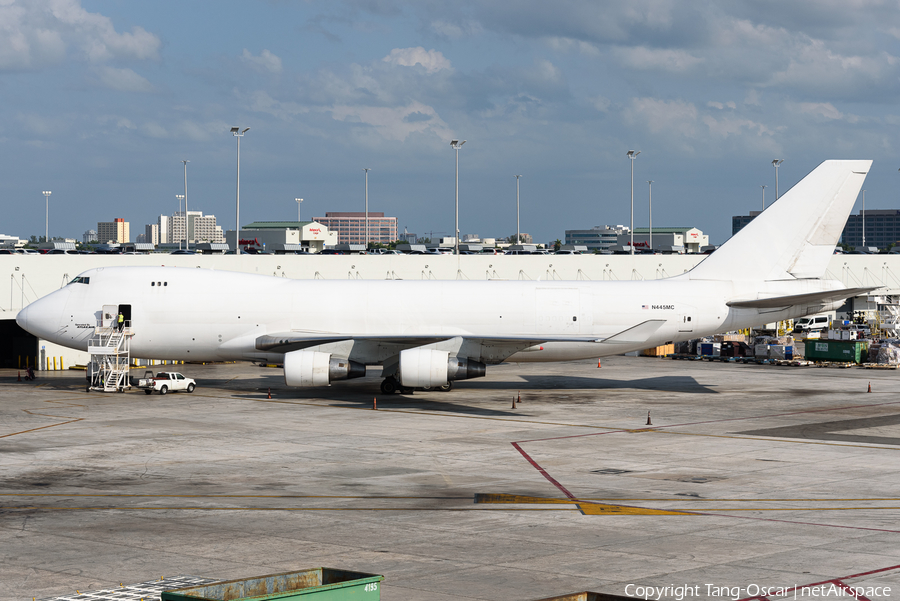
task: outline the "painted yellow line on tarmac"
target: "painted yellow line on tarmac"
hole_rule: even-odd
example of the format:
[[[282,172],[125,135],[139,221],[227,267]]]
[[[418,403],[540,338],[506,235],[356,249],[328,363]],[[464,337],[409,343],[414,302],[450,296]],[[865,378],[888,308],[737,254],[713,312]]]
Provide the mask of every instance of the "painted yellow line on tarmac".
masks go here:
[[[579,508],[584,515],[697,515],[675,510],[659,510],[646,508],[634,507],[590,503],[578,504]]]

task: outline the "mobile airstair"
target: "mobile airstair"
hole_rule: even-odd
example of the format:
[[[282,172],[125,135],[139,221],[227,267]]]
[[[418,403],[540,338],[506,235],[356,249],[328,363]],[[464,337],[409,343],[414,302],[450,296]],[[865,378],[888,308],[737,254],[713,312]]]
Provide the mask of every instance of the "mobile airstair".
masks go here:
[[[89,388],[96,391],[109,392],[120,392],[131,387],[129,375],[130,363],[130,343],[133,336],[130,320],[126,320],[121,328],[116,324],[119,310],[117,306],[103,306],[101,318],[89,343],[88,349],[91,359],[89,368],[90,382]]]

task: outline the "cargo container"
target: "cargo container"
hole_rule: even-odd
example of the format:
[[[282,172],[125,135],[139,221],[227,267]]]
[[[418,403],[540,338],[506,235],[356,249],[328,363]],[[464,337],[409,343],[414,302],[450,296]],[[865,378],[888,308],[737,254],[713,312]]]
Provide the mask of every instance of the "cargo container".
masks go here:
[[[161,601],[238,601],[242,600],[267,601],[273,600],[284,601],[296,599],[302,601],[376,601],[380,599],[381,583],[385,577],[378,575],[327,568],[314,568],[305,570],[260,576],[250,578],[217,582],[186,588],[165,591],[161,592]]]
[[[815,361],[827,361],[861,363],[866,361],[868,353],[868,341],[862,340],[820,340],[816,341],[809,341],[806,345],[805,351],[807,359]]]

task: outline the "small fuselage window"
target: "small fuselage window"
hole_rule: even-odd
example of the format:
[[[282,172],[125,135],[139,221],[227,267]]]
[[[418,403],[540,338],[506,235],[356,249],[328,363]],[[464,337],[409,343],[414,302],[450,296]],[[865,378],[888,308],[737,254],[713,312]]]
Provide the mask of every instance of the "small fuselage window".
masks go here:
[[[70,284],[74,284],[78,283],[83,284],[89,284],[90,282],[90,277],[84,277],[80,276],[75,278],[70,282]]]

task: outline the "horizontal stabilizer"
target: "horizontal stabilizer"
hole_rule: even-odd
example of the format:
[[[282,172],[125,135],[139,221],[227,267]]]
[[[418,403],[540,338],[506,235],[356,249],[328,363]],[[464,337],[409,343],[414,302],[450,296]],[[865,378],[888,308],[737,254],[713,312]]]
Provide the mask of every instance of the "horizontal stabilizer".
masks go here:
[[[730,301],[726,303],[728,307],[767,309],[837,301],[865,294],[879,287],[859,287],[794,295],[747,300]]]
[[[658,330],[662,327],[666,320],[647,320],[637,325],[599,341],[605,344],[628,344],[641,343],[646,341]]]

